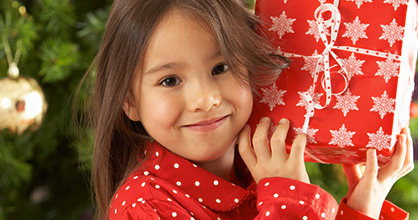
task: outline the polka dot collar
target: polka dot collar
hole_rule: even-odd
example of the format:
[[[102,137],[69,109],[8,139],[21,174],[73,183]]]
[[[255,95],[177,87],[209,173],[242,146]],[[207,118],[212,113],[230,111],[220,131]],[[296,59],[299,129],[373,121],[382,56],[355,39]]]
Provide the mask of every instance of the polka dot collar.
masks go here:
[[[160,146],[159,144],[154,143],[149,146],[147,154],[148,154],[149,158],[143,167],[145,168],[144,175],[153,175],[171,183],[185,192],[205,206],[218,211],[227,211],[233,209],[238,206],[251,194],[255,194],[255,190],[248,190],[227,181],[215,175]],[[250,185],[248,189],[257,188],[253,185]]]

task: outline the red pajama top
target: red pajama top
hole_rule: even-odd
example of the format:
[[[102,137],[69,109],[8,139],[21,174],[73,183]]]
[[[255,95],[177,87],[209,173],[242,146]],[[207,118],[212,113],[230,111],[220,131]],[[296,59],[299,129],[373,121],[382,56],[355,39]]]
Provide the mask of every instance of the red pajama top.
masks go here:
[[[258,185],[253,181],[250,185],[244,188],[222,179],[158,145],[154,144],[147,152],[152,154],[146,162],[132,173],[114,195],[109,210],[109,220],[157,219],[216,219],[299,219],[303,220],[324,219],[372,219],[354,210],[350,209],[343,200],[339,206],[333,197],[318,186],[290,179],[277,177],[262,179]],[[386,200],[382,208],[381,219],[407,219],[409,214]]]

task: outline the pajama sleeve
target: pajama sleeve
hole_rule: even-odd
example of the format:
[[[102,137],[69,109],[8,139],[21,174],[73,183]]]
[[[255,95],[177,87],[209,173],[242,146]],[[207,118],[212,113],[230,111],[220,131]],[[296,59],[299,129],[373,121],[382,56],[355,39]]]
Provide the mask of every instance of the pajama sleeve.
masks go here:
[[[257,207],[259,214],[256,219],[300,219],[304,220],[323,219],[334,219],[337,212],[338,205],[334,198],[328,193],[318,186],[286,178],[275,177],[273,178],[265,178],[258,183],[257,190]]]
[[[380,215],[379,219],[392,220],[400,220],[407,219],[409,218],[409,214],[389,201],[385,201],[383,204]],[[352,220],[371,220],[374,218],[371,218],[355,210],[354,210],[347,206],[347,199],[343,198],[340,204],[338,212],[336,218],[338,220],[345,220],[343,219]]]

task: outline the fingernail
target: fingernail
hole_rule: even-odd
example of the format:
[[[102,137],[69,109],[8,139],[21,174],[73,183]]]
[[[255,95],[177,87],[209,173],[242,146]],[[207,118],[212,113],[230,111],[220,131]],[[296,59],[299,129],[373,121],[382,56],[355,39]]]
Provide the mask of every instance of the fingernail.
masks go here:
[[[286,118],[282,118],[279,122],[280,124],[284,124],[289,122],[288,121]]]
[[[260,123],[262,122],[266,122],[270,121],[270,118],[266,117],[262,117],[264,118],[261,118]]]

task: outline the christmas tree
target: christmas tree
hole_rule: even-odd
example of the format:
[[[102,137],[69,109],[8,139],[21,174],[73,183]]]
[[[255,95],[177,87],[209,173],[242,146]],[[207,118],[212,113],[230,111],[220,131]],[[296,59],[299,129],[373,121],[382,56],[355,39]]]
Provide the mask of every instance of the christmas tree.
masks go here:
[[[40,84],[48,104],[48,108],[41,127],[35,131],[27,131],[20,134],[7,129],[0,130],[0,219],[65,219],[91,219],[94,209],[94,203],[91,198],[90,174],[92,147],[92,133],[80,116],[76,121],[74,115],[82,115],[86,108],[80,103],[92,93],[88,86],[81,87],[78,97],[81,101],[76,106],[76,112],[73,111],[73,100],[81,79],[84,75],[97,52],[105,26],[112,0],[92,0],[88,1],[74,0],[0,0],[0,33],[2,37],[0,44],[0,78],[6,78],[9,66],[5,42],[10,45],[10,50],[14,56],[18,50],[20,58],[18,64],[20,75],[33,78]],[[345,195],[347,188],[345,177],[340,166],[308,163],[307,168],[312,182],[322,187],[334,195],[338,201]],[[414,208],[418,207],[418,172],[415,170],[396,184],[388,198],[411,213],[411,219],[418,219],[418,213],[413,213]],[[413,121],[412,126],[418,133],[418,122]],[[253,6],[253,1],[248,1],[249,8]]]

